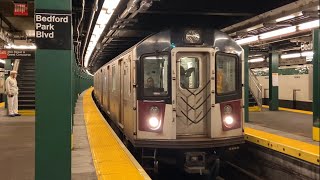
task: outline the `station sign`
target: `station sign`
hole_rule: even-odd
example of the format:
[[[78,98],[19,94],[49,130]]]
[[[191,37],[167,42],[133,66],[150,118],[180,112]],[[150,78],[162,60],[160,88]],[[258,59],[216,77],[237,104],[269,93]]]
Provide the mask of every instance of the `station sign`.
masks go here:
[[[29,50],[1,50],[0,48],[0,59],[34,59],[35,57],[35,51]]]
[[[50,49],[67,50],[71,50],[71,13],[67,11],[42,10],[37,10],[35,14],[35,36],[37,49]]]

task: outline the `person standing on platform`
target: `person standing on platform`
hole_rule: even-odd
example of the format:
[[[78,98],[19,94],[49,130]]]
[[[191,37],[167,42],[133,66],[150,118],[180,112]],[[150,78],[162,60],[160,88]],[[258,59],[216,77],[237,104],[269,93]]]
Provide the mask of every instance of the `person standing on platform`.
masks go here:
[[[18,88],[16,79],[17,73],[16,71],[10,71],[10,76],[6,79],[5,86],[7,96],[8,108],[8,115],[11,117],[17,116],[21,116],[22,115],[18,114]]]

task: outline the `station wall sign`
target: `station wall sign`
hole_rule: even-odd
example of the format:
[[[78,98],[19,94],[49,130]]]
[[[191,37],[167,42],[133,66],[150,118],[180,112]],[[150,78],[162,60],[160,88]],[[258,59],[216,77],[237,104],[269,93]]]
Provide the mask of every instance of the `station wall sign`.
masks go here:
[[[0,48],[0,59],[34,59],[35,57],[35,51],[29,50],[1,50]]]
[[[35,16],[35,33],[36,43],[37,49],[48,49],[67,50],[71,50],[71,11],[42,10],[36,10]]]

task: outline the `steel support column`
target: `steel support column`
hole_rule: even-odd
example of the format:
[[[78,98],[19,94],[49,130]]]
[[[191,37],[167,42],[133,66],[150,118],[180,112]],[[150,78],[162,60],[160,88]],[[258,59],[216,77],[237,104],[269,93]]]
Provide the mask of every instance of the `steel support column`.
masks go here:
[[[44,49],[38,47],[36,54],[36,126],[35,135],[36,139],[35,146],[35,180],[71,180],[71,135],[72,113],[72,55],[73,51],[71,46],[64,50],[58,50],[58,48],[51,47]],[[43,10],[58,11],[65,11],[71,14],[72,7],[71,0],[35,0],[35,11]],[[66,37],[72,39],[72,32],[65,31]]]
[[[245,46],[243,47],[244,51],[244,114],[245,122],[249,122],[249,66],[248,62],[249,52],[249,46]]]
[[[270,54],[269,52],[269,110],[272,111],[277,111],[279,106],[278,91],[278,86],[279,81],[278,76],[279,56],[279,53],[274,51],[273,48]]]
[[[320,31],[319,29],[315,29],[314,31],[313,29],[313,53],[314,51],[313,60],[313,140],[318,141],[320,141],[320,93]]]

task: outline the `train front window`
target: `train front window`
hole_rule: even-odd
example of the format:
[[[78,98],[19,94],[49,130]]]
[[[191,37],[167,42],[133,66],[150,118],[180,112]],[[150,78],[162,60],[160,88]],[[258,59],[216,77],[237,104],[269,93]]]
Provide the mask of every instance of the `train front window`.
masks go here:
[[[217,54],[216,59],[216,90],[218,95],[224,94],[228,94],[236,91],[236,83],[237,61],[236,63],[237,58],[235,56],[224,54]]]
[[[143,66],[144,88],[143,92],[144,96],[167,96],[168,94],[168,55],[162,55],[158,56],[147,56],[143,58]]]
[[[199,58],[195,57],[183,57],[181,58],[180,59],[180,84],[181,88],[188,89],[195,89],[199,87]]]

